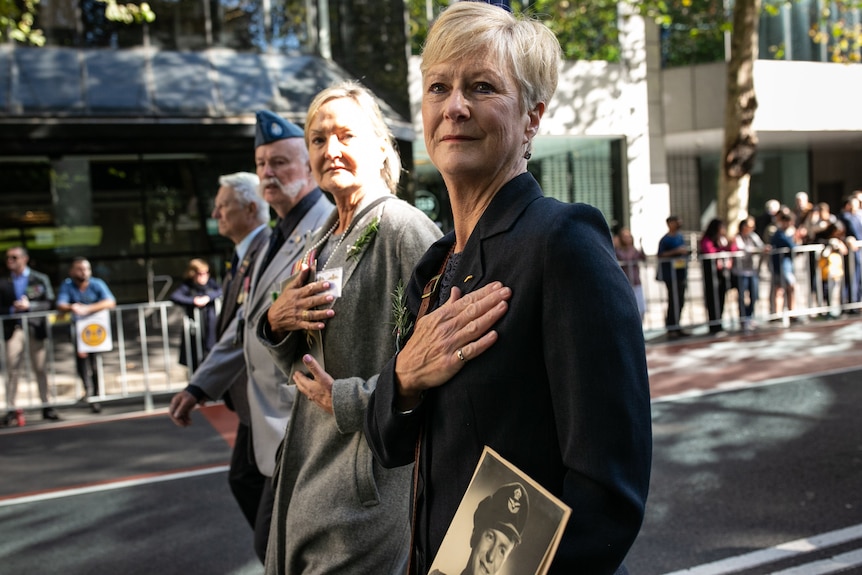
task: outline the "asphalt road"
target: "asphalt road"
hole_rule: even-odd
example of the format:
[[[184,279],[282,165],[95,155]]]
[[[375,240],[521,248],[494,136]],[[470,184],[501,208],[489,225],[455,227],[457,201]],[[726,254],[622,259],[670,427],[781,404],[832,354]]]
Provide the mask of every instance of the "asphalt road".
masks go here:
[[[704,339],[649,346],[655,446],[652,485],[644,527],[627,560],[632,575],[655,575],[683,571],[689,575],[862,573],[862,353],[862,321],[762,333],[757,336]],[[157,398],[155,412],[140,413],[140,403],[108,403],[100,416],[80,407],[63,410],[60,424],[32,420],[23,428],[0,429],[0,575],[33,573],[81,575],[259,575],[263,571],[252,550],[252,534],[231,496],[226,481],[233,422],[221,405],[194,412],[192,427],[180,430],[170,422],[163,408],[166,398]]]
[[[647,517],[627,562],[632,575],[657,575],[684,570],[724,559],[725,565],[691,573],[773,573],[795,566],[800,574],[827,573],[862,573],[862,555],[854,566],[836,571],[818,571],[812,563],[862,546],[862,371],[810,377],[715,394],[653,403],[654,458]],[[785,559],[764,562],[746,570],[740,556],[852,527],[843,546],[810,545],[800,554],[774,554]]]
[[[100,416],[79,416],[64,410],[65,422],[6,430],[0,436],[0,561],[1,574],[136,575],[167,574],[258,575],[264,571],[253,551],[252,532],[229,493],[226,471],[230,454],[229,442],[200,410],[193,413],[193,425],[186,429],[175,428],[162,408],[149,415],[122,412],[123,406],[113,406]],[[223,411],[221,405],[208,410]]]

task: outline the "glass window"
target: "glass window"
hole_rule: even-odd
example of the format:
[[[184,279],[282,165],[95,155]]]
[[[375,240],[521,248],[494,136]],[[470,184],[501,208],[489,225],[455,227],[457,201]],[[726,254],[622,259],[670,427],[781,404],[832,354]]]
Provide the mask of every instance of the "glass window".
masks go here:
[[[70,0],[43,0],[38,4],[39,8],[36,17],[35,26],[43,31],[48,45],[61,46],[73,46],[78,44],[77,40],[79,24],[79,19],[77,15],[77,2]]]
[[[254,48],[255,27],[252,22],[258,12],[256,0],[223,0],[219,1],[213,1],[213,29],[214,41],[216,45],[240,51],[248,51]]]
[[[226,256],[231,252],[231,241],[220,236],[210,217],[221,174],[248,169],[248,155],[227,153],[210,155],[124,156],[67,156],[51,160],[40,158],[0,163],[0,178],[9,184],[0,191],[3,208],[0,212],[0,249],[21,243],[29,249],[35,267],[48,274],[58,283],[67,276],[69,260],[78,255],[90,258],[96,275],[107,281],[121,303],[145,301],[153,294],[157,298],[166,278],[178,280],[191,257],[201,257],[210,262],[219,278]]]
[[[156,20],[148,25],[148,34],[151,45],[160,48],[170,50],[193,50],[206,48],[213,43],[207,41],[207,31],[210,27],[211,19],[207,18],[210,7],[208,0],[155,0],[149,3],[156,15]]]
[[[35,246],[31,243],[34,238],[34,230],[54,225],[54,211],[52,207],[50,164],[45,160],[36,162],[0,162],[0,181],[4,182],[2,196],[3,208],[0,212],[0,250],[15,244],[26,244],[30,250]]]
[[[287,54],[315,53],[315,32],[309,32],[309,13],[307,0],[153,0],[149,3],[157,18],[151,23],[145,24],[132,23],[128,24],[108,20],[105,14],[106,3],[96,0],[43,0],[39,5],[36,26],[42,29],[49,46],[101,47],[122,48],[148,45],[167,50],[200,50],[212,47],[223,47],[241,51],[268,52],[274,51]]]

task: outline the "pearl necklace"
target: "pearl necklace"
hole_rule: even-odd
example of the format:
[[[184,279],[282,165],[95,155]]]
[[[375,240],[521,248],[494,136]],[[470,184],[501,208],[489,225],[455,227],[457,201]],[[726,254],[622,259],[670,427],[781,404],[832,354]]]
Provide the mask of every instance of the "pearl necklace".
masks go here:
[[[379,198],[361,210],[358,214],[354,211],[350,223],[346,228],[331,252],[326,263],[320,271],[326,270],[330,261],[332,261],[333,257],[340,247],[344,240],[349,234],[353,228],[371,208],[382,199]],[[301,261],[309,263],[308,259],[312,251],[315,252],[329,240],[338,227],[340,222],[340,218],[335,221],[331,228],[308,250]]]
[[[336,220],[332,227],[330,228],[318,242],[307,251],[302,261],[308,261],[308,258],[311,252],[315,252],[328,241],[338,227],[340,220]],[[345,230],[332,250],[328,258],[326,263],[320,271],[321,272],[326,270],[330,261],[332,261],[333,257],[348,234],[349,230],[349,226]]]

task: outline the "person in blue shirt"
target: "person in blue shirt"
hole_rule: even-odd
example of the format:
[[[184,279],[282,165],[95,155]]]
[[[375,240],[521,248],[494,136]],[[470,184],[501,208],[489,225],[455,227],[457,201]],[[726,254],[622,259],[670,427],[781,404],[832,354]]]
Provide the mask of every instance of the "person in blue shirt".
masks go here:
[[[684,305],[687,285],[687,260],[690,253],[690,249],[681,233],[682,221],[679,216],[671,215],[666,220],[668,231],[660,240],[657,253],[658,261],[658,270],[657,279],[665,283],[668,293],[668,303],[665,323],[669,339],[676,339],[682,336],[689,335],[680,327],[681,313]]]
[[[862,244],[862,220],[858,217],[860,212],[860,202],[856,196],[852,195],[845,198],[842,209],[838,215],[838,219],[843,225],[845,232],[845,242],[850,252],[844,258],[845,273],[844,278],[844,302],[852,304],[862,301],[862,252],[860,248]],[[855,314],[859,313],[858,309],[851,309],[848,313]]]
[[[795,291],[796,279],[793,267],[793,251],[797,245],[788,231],[793,225],[794,221],[793,214],[788,211],[782,211],[776,217],[777,228],[770,241],[772,248],[772,269],[773,273],[772,280],[776,293],[776,312],[781,314],[785,308],[789,311],[795,309]]]
[[[85,257],[76,257],[71,264],[68,278],[64,280],[58,291],[56,303],[57,310],[63,312],[72,312],[74,321],[102,310],[113,309],[116,305],[116,300],[105,282],[101,279],[92,277],[92,270],[90,262]],[[99,384],[95,362],[95,358],[86,352],[77,351],[76,365],[78,374],[82,379],[85,389],[85,398],[100,396]],[[101,412],[101,405],[97,402],[91,402],[90,406],[93,413]]]

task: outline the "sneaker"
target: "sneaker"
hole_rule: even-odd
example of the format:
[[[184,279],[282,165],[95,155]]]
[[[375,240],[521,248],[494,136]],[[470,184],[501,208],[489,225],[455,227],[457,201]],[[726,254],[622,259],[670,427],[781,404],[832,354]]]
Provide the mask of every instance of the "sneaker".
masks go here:
[[[3,419],[3,427],[10,427],[15,426],[20,427],[25,424],[23,411],[20,409],[16,409],[18,410],[8,411],[6,415]]]
[[[43,419],[47,420],[56,421],[60,420],[60,417],[54,409],[49,407],[42,410],[42,415]]]

